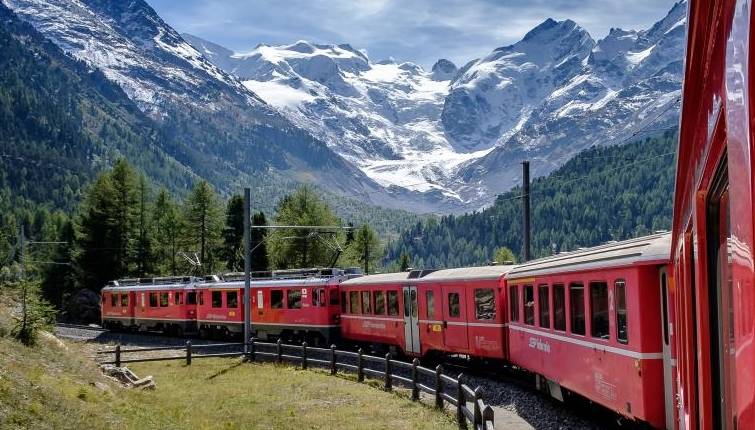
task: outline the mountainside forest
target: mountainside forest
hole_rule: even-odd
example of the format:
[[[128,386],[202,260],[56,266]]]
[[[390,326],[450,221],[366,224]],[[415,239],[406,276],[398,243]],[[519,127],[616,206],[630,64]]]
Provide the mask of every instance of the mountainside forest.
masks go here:
[[[617,240],[645,235],[657,230],[669,229],[672,215],[675,158],[677,139],[677,130],[668,130],[659,135],[619,146],[594,147],[581,153],[550,175],[533,181],[530,187],[532,223],[532,254],[536,257]],[[485,264],[492,260],[496,249],[506,246],[521,256],[522,242],[522,219],[521,186],[499,196],[493,206],[482,211],[459,216],[447,216],[418,223],[406,231],[386,249],[386,261],[398,261],[402,255],[407,254],[414,268],[438,268]]]

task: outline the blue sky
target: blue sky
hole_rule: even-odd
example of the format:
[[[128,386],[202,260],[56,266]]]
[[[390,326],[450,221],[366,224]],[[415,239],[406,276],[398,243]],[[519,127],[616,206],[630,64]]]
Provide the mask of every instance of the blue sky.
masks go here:
[[[630,29],[645,29],[663,17],[674,4],[673,0],[370,0],[146,0],[166,21],[180,32],[187,32],[240,52],[249,51],[259,43],[288,44],[302,39],[318,43],[350,43],[354,48],[365,49],[372,60],[379,60],[391,56],[400,61],[411,61],[428,68],[439,58],[448,58],[460,66],[472,59],[485,55],[495,48],[516,42],[530,29],[548,17],[560,20],[569,18],[586,28],[595,39],[604,37],[612,26]]]

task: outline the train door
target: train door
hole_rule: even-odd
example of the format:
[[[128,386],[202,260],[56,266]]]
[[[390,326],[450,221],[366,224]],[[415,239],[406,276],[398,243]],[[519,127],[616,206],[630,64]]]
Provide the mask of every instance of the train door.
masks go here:
[[[443,313],[444,319],[443,323],[444,329],[444,343],[447,348],[464,349],[468,349],[468,337],[467,326],[465,289],[461,286],[443,286]]]
[[[667,267],[660,268],[660,284],[662,341],[663,364],[664,386],[665,410],[666,430],[672,430],[674,427],[674,411],[673,392],[671,343],[672,327],[669,316],[670,305],[668,287],[668,276]]]
[[[406,352],[421,354],[419,337],[420,333],[419,326],[418,301],[417,286],[408,286],[403,288],[404,314],[405,348]]]
[[[731,271],[731,230],[729,208],[729,185],[726,164],[726,157],[724,157],[713,184],[707,205],[706,230],[706,238],[708,253],[708,291],[710,334],[710,351],[713,425],[715,429],[727,430],[736,428],[735,401],[735,386],[736,382],[735,359],[736,349],[734,331],[733,297]]]

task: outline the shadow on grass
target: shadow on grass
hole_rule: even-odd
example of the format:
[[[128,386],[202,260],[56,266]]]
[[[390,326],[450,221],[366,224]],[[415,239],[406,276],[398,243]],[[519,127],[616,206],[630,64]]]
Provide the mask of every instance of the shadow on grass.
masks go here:
[[[240,361],[235,364],[226,368],[225,368],[214,374],[208,377],[207,376],[207,380],[211,380],[217,377],[221,376],[234,369],[239,367],[246,362]]]

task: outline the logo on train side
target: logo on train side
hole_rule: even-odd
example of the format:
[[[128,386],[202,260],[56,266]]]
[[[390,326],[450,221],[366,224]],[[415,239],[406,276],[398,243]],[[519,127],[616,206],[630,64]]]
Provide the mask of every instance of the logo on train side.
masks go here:
[[[373,322],[369,321],[365,321],[364,320],[363,325],[364,328],[368,328],[384,330],[386,329],[386,325],[383,323]]]
[[[546,341],[542,341],[540,338],[536,337],[530,337],[529,340],[529,347],[546,353],[550,353],[551,347],[550,349],[550,344]]]

